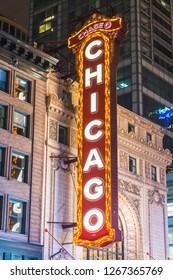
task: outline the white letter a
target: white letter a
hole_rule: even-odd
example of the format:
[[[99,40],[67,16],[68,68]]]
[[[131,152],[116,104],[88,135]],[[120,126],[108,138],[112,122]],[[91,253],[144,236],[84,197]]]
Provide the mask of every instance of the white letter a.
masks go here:
[[[103,162],[101,158],[97,149],[91,149],[90,151],[87,159],[83,170],[84,172],[88,172],[91,166],[93,166],[97,165],[99,169],[103,168],[104,166]]]

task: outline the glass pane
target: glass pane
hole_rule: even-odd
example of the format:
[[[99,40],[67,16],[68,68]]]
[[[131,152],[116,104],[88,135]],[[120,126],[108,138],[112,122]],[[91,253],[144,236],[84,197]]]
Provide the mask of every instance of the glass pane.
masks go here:
[[[6,126],[6,106],[4,106],[0,104],[0,128],[5,128]]]
[[[0,260],[3,260],[3,252],[0,252]]]
[[[59,126],[59,142],[63,144],[67,145],[68,142],[67,135],[68,130],[67,127]]]
[[[18,76],[16,76],[15,88],[15,92],[14,96],[19,99],[24,101],[28,101],[29,102],[30,95],[29,97],[30,91],[30,81],[27,80]]]
[[[0,196],[0,231],[2,228],[2,224],[3,210],[3,196]]]
[[[169,227],[168,230],[169,243],[173,244],[173,227]]]
[[[20,182],[24,182],[26,181],[25,176],[25,172],[26,156],[22,155],[23,154],[12,153],[12,159],[11,174],[11,178],[14,179],[15,179]]]
[[[25,210],[25,203],[23,202],[11,199],[10,200],[9,205],[9,209],[8,226],[8,231],[18,232],[19,233],[24,233],[24,228]]]
[[[7,86],[8,76],[8,72],[3,70],[4,69],[0,69],[0,90],[5,91],[7,91]]]
[[[4,172],[4,148],[1,148],[0,146],[0,176],[3,176]]]
[[[27,136],[27,116],[22,114],[23,113],[21,113],[14,111],[14,117],[13,132],[14,134],[18,134],[23,136]]]
[[[11,260],[22,260],[22,255],[19,255],[11,253]]]

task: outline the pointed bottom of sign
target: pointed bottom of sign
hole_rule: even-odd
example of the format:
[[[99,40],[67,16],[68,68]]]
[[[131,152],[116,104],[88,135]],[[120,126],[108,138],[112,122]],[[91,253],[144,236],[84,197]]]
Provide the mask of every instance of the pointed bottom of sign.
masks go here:
[[[123,238],[122,237],[122,233],[119,229],[115,229],[115,239],[113,240],[111,240],[101,244],[100,247],[101,248],[107,247],[113,245],[114,243],[121,242]]]

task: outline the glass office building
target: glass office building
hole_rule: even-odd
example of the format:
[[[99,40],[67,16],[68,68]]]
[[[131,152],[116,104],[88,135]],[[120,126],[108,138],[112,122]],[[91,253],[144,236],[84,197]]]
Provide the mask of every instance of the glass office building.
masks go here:
[[[172,151],[172,139],[170,139],[173,129],[172,119],[173,115],[173,109],[172,105],[173,101],[172,93],[173,89],[173,55],[172,51],[173,45],[173,32],[172,28],[173,14],[173,0],[144,0],[140,1],[118,0],[109,1],[103,0],[40,0],[31,0],[30,9],[30,29],[29,34],[30,42],[34,41],[45,50],[59,58],[60,60],[59,66],[64,75],[74,72],[73,56],[67,46],[67,40],[69,35],[80,28],[93,12],[100,12],[110,17],[115,15],[122,16],[129,26],[129,33],[127,34],[121,49],[121,61],[118,68],[118,79],[117,83],[118,95],[118,103],[130,110],[149,119],[162,126],[166,136],[165,143]],[[65,58],[68,63],[63,62]]]

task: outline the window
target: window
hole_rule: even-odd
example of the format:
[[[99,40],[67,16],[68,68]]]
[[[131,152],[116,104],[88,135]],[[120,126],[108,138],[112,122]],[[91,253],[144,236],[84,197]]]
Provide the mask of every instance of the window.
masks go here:
[[[129,171],[136,174],[136,159],[132,157],[129,157]]]
[[[4,196],[0,195],[0,230],[2,229],[2,225],[3,211],[3,197]]]
[[[147,133],[146,136],[146,141],[148,142],[152,140],[152,138],[151,134]]]
[[[29,133],[28,128],[28,116],[25,115],[16,111],[14,111],[13,120],[13,134],[18,134],[23,136],[28,137]]]
[[[48,22],[44,24],[39,26],[39,33],[43,33],[51,29],[52,27],[52,26],[51,22]]]
[[[15,27],[11,25],[10,26],[10,34],[13,36],[15,36]]]
[[[68,128],[63,126],[59,125],[59,143],[61,143],[67,145],[68,145]]]
[[[25,101],[30,102],[30,87],[31,89],[30,81],[26,80],[26,79],[19,76],[16,76],[15,87],[15,92],[14,96],[19,99]]]
[[[135,126],[129,123],[128,124],[128,133],[133,132],[135,132]]]
[[[118,101],[117,99],[118,104],[126,108],[131,111],[132,111],[132,93],[130,93],[132,92],[120,95],[118,93]]]
[[[0,105],[0,128],[1,128],[5,129],[6,127],[7,121],[6,123],[7,110],[7,106],[5,106],[1,104]]]
[[[22,255],[18,255],[18,254],[11,253],[11,258],[9,259],[14,260],[22,260]]]
[[[155,166],[151,166],[151,177],[153,181],[157,181],[157,170]]]
[[[26,203],[22,201],[11,198],[9,201],[8,212],[8,231],[15,232],[21,234],[25,234],[25,229],[26,211]]]
[[[71,94],[68,92],[63,90],[62,95],[62,100],[66,100],[71,101]]]
[[[3,31],[7,32],[8,34],[9,24],[5,22],[4,22],[3,23]]]
[[[0,147],[0,176],[4,176],[4,172],[5,158],[5,149],[2,147]]]
[[[126,66],[126,67],[118,69],[117,74],[117,90],[128,87],[131,85],[131,66]]]
[[[7,92],[8,88],[8,71],[6,71],[0,68],[0,90]]]
[[[14,179],[15,179],[20,182],[27,182],[27,169],[28,157],[26,155],[16,152],[13,151],[12,154],[11,172],[11,178]]]

